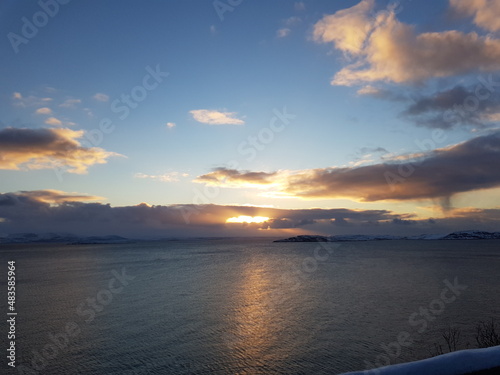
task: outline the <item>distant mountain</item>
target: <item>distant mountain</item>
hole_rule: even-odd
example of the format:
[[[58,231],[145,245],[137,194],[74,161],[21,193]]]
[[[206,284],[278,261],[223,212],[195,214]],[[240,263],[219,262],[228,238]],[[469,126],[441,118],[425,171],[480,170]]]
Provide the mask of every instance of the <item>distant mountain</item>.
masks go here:
[[[469,231],[459,231],[444,235],[434,234],[425,234],[414,236],[403,236],[381,235],[335,235],[331,236],[311,235],[301,235],[284,239],[276,240],[273,242],[335,242],[358,241],[390,240],[469,240],[492,239],[500,239],[500,232],[494,232],[476,231],[473,230]]]
[[[27,243],[53,243],[76,244],[102,244],[125,243],[133,242],[129,239],[115,235],[82,237],[73,234],[61,233],[47,233],[43,234],[27,233],[18,233],[16,234],[11,234],[5,237],[0,237],[0,244]]]

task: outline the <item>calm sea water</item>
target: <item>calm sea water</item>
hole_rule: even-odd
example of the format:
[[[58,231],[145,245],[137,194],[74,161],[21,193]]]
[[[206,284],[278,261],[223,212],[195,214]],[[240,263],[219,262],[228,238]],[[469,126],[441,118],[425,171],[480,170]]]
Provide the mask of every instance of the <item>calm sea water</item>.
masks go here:
[[[371,363],[382,363],[388,358],[394,363],[428,356],[442,329],[452,325],[462,329],[462,346],[473,342],[474,327],[477,322],[500,316],[500,241],[388,241],[330,244],[304,243],[273,243],[268,240],[229,240],[225,239],[139,243],[122,245],[16,245],[0,246],[3,273],[0,298],[6,302],[7,260],[15,260],[17,268],[17,312],[16,336],[17,370],[7,370],[7,374],[32,373],[58,375],[83,374],[335,374],[346,371],[365,369]],[[400,354],[393,342],[405,331],[413,343],[403,347]],[[468,287],[454,294],[449,291],[442,294],[446,286],[445,280]],[[6,332],[4,328],[1,341],[7,349]],[[2,355],[2,373],[8,368]],[[420,308],[429,309],[426,316]]]

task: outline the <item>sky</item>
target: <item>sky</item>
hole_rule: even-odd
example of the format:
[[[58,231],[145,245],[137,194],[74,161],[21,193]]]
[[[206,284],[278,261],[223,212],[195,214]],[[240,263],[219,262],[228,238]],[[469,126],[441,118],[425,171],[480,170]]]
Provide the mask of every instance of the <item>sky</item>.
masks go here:
[[[444,233],[459,230],[499,230],[500,143],[500,0],[385,1],[381,0],[309,1],[265,0],[159,1],[42,0],[35,2],[5,1],[0,6],[0,236],[21,232],[143,236],[286,236],[300,234],[399,234]]]

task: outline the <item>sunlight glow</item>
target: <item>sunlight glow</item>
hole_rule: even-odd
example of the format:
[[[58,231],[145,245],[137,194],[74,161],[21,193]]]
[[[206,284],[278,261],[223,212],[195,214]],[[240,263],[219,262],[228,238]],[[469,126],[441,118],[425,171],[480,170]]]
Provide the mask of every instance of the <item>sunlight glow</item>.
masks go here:
[[[241,215],[241,216],[229,218],[226,221],[226,223],[262,223],[269,220],[269,217],[255,216],[249,216]]]

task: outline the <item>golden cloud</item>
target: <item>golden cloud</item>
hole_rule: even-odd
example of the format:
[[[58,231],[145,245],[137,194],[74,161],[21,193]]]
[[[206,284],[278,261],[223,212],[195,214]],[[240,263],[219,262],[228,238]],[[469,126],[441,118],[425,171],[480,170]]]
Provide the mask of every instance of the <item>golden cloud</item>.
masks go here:
[[[361,83],[381,81],[390,81],[398,83],[414,83],[437,77],[444,77],[465,74],[475,71],[494,71],[500,69],[500,40],[490,37],[480,36],[476,33],[465,33],[455,30],[439,32],[416,33],[413,26],[397,21],[394,9],[388,9],[371,16],[374,6],[374,0],[364,0],[354,7],[339,11],[332,15],[325,16],[314,25],[313,37],[317,42],[332,43],[338,49],[354,57],[354,62],[340,70],[331,81],[331,85],[344,85],[348,86]]]
[[[450,0],[450,5],[453,10],[462,15],[473,17],[473,20],[476,25],[486,30],[495,32],[500,30],[500,0]]]
[[[236,118],[237,112],[224,112],[216,110],[200,109],[198,110],[191,110],[190,112],[194,119],[199,122],[211,125],[243,125],[244,121],[240,119]]]
[[[32,129],[26,128],[14,128],[10,127],[0,130],[0,169],[9,169],[7,170],[61,168],[70,173],[86,174],[89,166],[106,163],[108,158],[112,156],[122,156],[116,153],[109,152],[97,147],[87,148],[82,146],[77,139],[84,137],[84,130],[76,131],[66,128],[53,129],[49,128]]]

